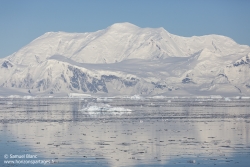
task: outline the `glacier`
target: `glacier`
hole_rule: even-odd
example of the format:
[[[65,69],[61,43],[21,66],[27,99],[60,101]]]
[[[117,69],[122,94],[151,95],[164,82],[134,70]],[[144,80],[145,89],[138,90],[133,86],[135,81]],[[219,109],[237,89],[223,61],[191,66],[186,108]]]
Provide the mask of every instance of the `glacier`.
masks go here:
[[[14,94],[22,97],[39,96],[51,96],[56,97],[82,95],[103,97],[120,96],[126,96],[130,97],[137,95],[142,97],[205,96],[244,97],[250,96],[250,47],[246,45],[240,45],[235,42],[231,38],[219,35],[210,35],[187,37],[178,36],[170,33],[163,28],[142,28],[126,22],[113,24],[105,29],[94,32],[78,33],[56,32],[48,32],[32,41],[27,45],[11,55],[4,58],[0,59],[0,97],[7,97]]]

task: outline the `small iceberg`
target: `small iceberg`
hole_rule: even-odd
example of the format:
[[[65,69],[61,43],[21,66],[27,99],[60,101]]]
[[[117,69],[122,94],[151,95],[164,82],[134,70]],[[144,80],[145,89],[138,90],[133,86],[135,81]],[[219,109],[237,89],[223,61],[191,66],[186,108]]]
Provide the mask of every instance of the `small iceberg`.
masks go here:
[[[6,98],[21,98],[21,96],[19,95],[11,95]]]
[[[231,101],[231,99],[227,97],[226,96],[225,101]]]
[[[97,98],[97,102],[112,102],[113,100],[106,97],[102,98]]]
[[[91,95],[90,94],[86,94],[74,93],[69,93],[68,96],[70,98],[91,98]]]
[[[23,96],[23,99],[35,99],[35,97],[31,96]]]
[[[121,107],[113,107],[107,104],[99,103],[88,103],[88,104],[83,106],[83,107],[80,111],[84,112],[90,115],[117,115],[130,114],[132,110]]]
[[[154,96],[151,98],[156,99],[163,99],[167,97],[160,95],[162,96]]]
[[[134,95],[129,98],[132,100],[144,100],[144,98],[139,95]]]

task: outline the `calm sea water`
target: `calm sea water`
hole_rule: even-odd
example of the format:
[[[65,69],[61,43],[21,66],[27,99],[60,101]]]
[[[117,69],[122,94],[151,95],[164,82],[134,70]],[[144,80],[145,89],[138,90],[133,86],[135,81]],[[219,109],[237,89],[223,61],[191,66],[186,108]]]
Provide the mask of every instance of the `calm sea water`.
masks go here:
[[[222,100],[182,99],[145,99],[141,100],[119,99],[58,99],[52,98],[50,99],[0,99],[0,166],[32,166],[36,167],[45,166],[115,166],[216,166],[232,166],[247,167],[250,163],[250,100],[238,100],[228,101]]]

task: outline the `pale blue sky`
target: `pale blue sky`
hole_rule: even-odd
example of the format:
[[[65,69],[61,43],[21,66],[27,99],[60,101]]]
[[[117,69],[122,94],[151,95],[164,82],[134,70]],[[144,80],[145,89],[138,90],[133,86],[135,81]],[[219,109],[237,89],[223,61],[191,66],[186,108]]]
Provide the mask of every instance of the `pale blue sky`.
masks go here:
[[[184,36],[215,34],[225,35],[233,39],[240,44],[250,45],[250,1],[248,0],[194,0],[173,0],[169,1],[165,0],[67,0],[0,0],[0,57],[5,57],[13,53],[33,40],[46,32],[51,31],[80,32],[90,32],[103,29],[117,22],[129,22],[141,27],[163,27],[168,31],[173,34]]]

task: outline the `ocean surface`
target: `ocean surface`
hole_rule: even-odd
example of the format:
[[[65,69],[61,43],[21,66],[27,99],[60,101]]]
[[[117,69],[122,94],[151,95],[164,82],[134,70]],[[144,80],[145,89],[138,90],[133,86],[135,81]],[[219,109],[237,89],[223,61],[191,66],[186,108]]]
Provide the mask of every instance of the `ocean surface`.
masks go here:
[[[198,166],[249,167],[250,161],[250,100],[245,99],[193,99],[189,98],[157,99],[148,98],[144,99],[114,98],[88,98],[84,99],[70,98],[42,98],[38,99],[6,98],[0,98],[0,166],[31,166],[35,167],[46,166],[64,167],[73,166],[105,166],[109,167],[128,166],[132,166],[136,167],[143,166],[187,166],[185,167]]]

